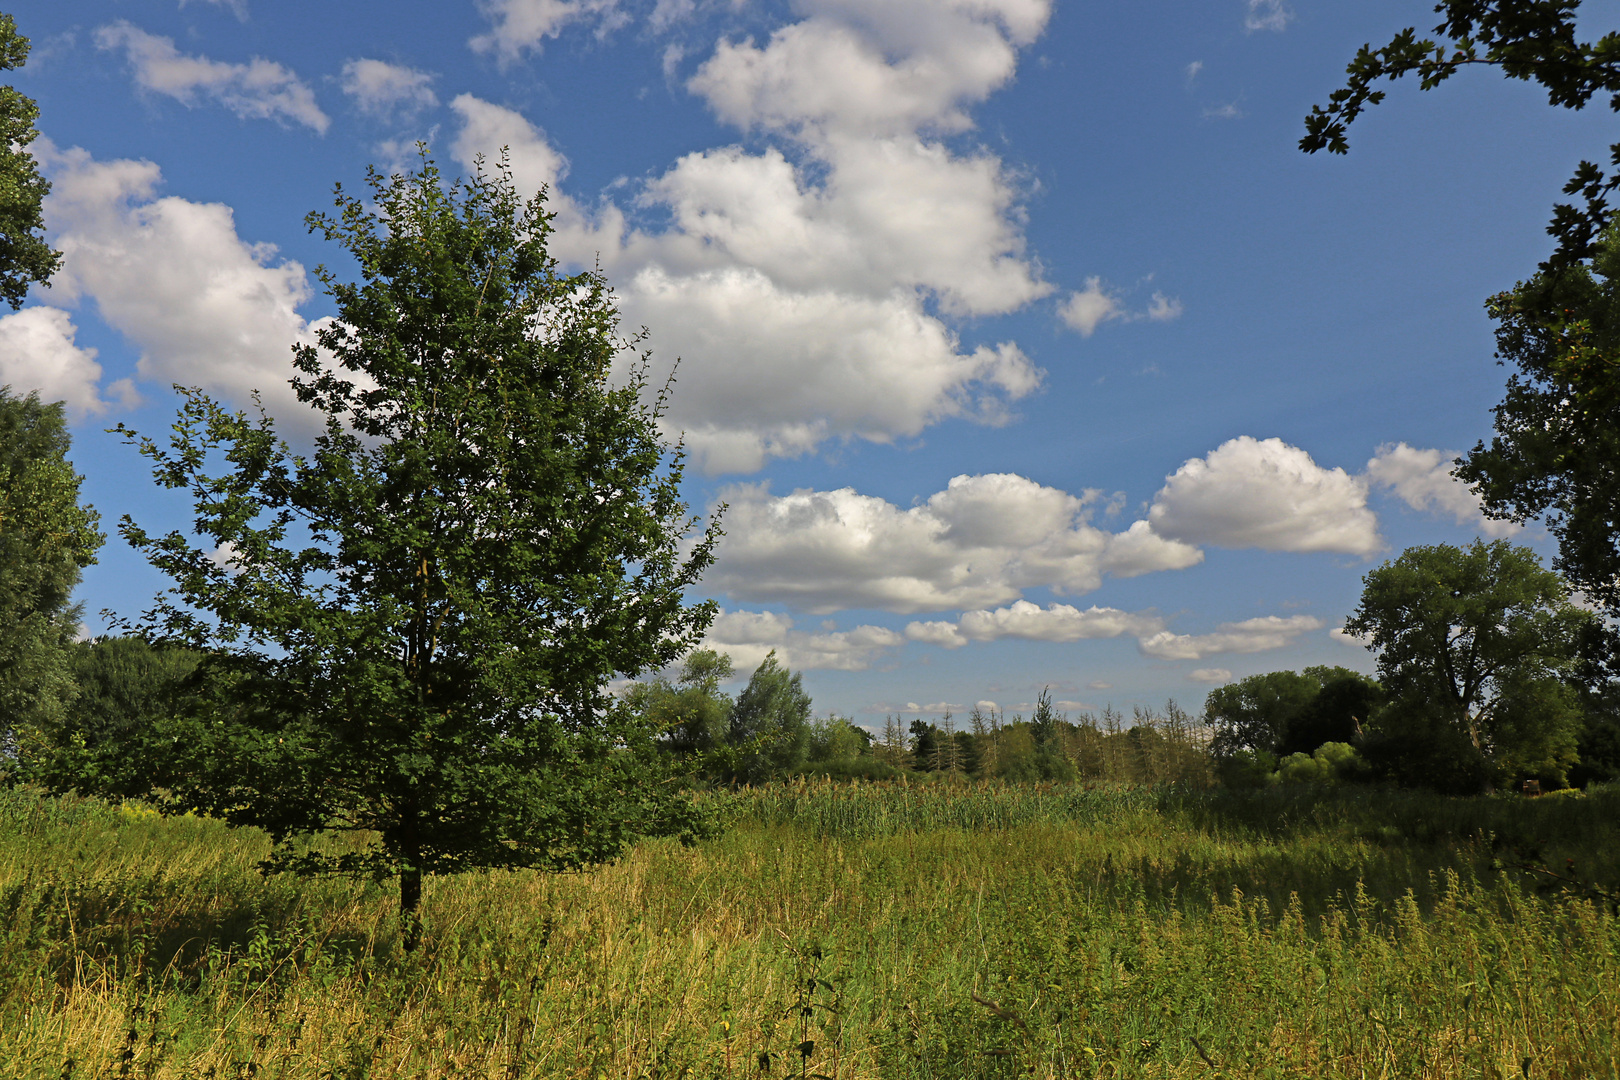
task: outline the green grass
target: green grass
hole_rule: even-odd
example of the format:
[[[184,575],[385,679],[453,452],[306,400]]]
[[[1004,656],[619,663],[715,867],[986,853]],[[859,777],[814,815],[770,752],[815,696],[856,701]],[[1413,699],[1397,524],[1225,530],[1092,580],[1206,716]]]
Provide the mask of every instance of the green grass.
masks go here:
[[[863,1077],[1521,1077],[1617,1077],[1620,923],[1600,893],[1620,892],[1620,791],[1579,798],[1463,800],[1359,789],[1231,794],[1119,789],[794,784],[726,796],[729,831],[697,849],[649,842],[616,865],[578,876],[468,875],[431,881],[424,902],[429,937],[413,957],[398,953],[392,891],[375,883],[259,877],[265,838],[200,819],[163,820],[142,809],[0,791],[0,1076],[213,1078],[798,1076]],[[1542,866],[1568,877],[1568,863],[1596,892],[1505,864]]]

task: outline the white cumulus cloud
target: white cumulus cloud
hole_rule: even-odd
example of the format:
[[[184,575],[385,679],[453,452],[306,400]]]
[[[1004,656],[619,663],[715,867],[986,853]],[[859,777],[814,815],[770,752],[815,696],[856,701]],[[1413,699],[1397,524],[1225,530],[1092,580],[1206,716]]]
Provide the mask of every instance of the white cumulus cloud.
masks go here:
[[[583,22],[594,22],[600,37],[628,23],[629,15],[619,8],[618,0],[480,0],[478,8],[493,24],[488,32],[474,37],[468,43],[475,51],[494,55],[503,67],[515,62],[525,53],[539,53],[545,40],[555,38],[570,25]]]
[[[171,38],[152,35],[123,20],[97,29],[93,39],[102,50],[123,49],[134,71],[136,84],[144,90],[163,94],[190,106],[200,97],[213,99],[243,119],[269,119],[296,122],[323,134],[331,122],[317,104],[313,91],[292,72],[277,63],[257,57],[240,65],[180,54]]]
[[[1059,315],[1065,323],[1085,337],[1090,337],[1101,323],[1125,316],[1125,310],[1119,298],[1105,290],[1099,277],[1087,277],[1084,290],[1072,292],[1059,309]]]
[[[994,606],[1019,600],[1025,588],[1049,587],[1059,592],[1080,593],[1095,589],[1112,566],[1120,566],[1123,576],[1185,567],[1198,561],[1201,554],[1184,543],[1144,542],[1139,527],[1117,535],[1091,525],[1089,516],[1097,491],[1076,496],[1009,473],[953,477],[947,488],[908,510],[849,488],[828,491],[802,490],[774,497],[763,486],[739,486],[727,492],[726,534],[706,583],[740,600],[785,603],[820,613],[865,606],[905,613]]]
[[[1452,517],[1458,524],[1474,526],[1488,536],[1503,537],[1517,534],[1522,527],[1512,522],[1487,518],[1483,515],[1479,498],[1470,487],[1452,475],[1453,463],[1459,455],[1455,452],[1435,449],[1418,449],[1401,442],[1393,445],[1384,444],[1367,464],[1366,474],[1373,483],[1388,489],[1414,509]]]
[[[1164,630],[1141,639],[1139,643],[1142,653],[1164,660],[1199,660],[1210,655],[1224,653],[1254,653],[1286,647],[1303,634],[1320,628],[1325,624],[1318,618],[1301,615],[1288,617],[1270,616],[1220,624],[1214,633],[1199,635],[1183,635]]]
[[[1147,518],[1155,534],[1186,543],[1297,552],[1328,551],[1370,556],[1382,548],[1376,517],[1366,504],[1367,482],[1338,468],[1323,469],[1305,451],[1274,438],[1261,441],[1243,436],[1228,441],[1203,458],[1190,459],[1170,476],[1155,497]]]
[[[1199,668],[1188,672],[1188,677],[1191,681],[1209,684],[1223,684],[1232,681],[1232,672],[1224,668]]]
[[[313,342],[319,324],[302,318],[297,309],[314,295],[303,265],[291,260],[276,261],[273,245],[249,243],[238,236],[230,206],[159,196],[161,172],[152,162],[125,160],[98,162],[80,148],[60,151],[43,138],[34,147],[54,186],[44,208],[63,256],[63,269],[53,281],[57,294],[69,302],[92,297],[103,320],[139,348],[138,376],[162,384],[200,386],[246,408],[252,390],[262,391],[267,408],[279,417],[313,424],[308,408],[297,403],[290,389],[292,345]]]
[[[745,676],[757,667],[773,649],[784,666],[797,670],[864,670],[888,651],[903,644],[905,640],[897,631],[866,624],[846,631],[807,632],[795,629],[791,617],[771,612],[721,611],[707,633],[704,646],[729,654],[737,671]]]
[[[1139,635],[1155,632],[1162,628],[1162,619],[1150,613],[1130,613],[1118,609],[1093,607],[1083,611],[1071,605],[1054,603],[1043,608],[1024,599],[994,610],[979,609],[963,613],[956,624],[941,621],[913,622],[906,627],[906,636],[913,640],[955,649],[972,641],[988,642],[1004,638],[1056,642],[1112,638],[1126,634]]]
[[[438,99],[431,87],[434,76],[428,73],[374,59],[361,58],[346,61],[342,69],[342,90],[353,98],[360,111],[375,116],[386,117],[398,112],[411,113],[438,105]]]
[[[67,310],[44,306],[34,306],[0,317],[0,385],[9,385],[17,396],[37,391],[44,402],[64,401],[70,418],[76,421],[88,415],[102,415],[110,408],[99,387],[102,369],[96,358],[98,350],[75,345],[76,329]],[[119,379],[106,389],[119,406],[130,407],[139,402],[131,380]]]
[[[1329,636],[1335,641],[1344,645],[1365,649],[1371,647],[1371,637],[1352,634],[1342,627],[1330,629]]]
[[[652,326],[657,355],[681,358],[680,383],[665,423],[684,434],[695,465],[708,473],[758,470],[769,458],[797,456],[839,440],[895,441],[949,417],[1000,424],[1016,401],[1039,388],[1043,374],[1014,342],[963,343],[949,318],[1014,312],[1052,291],[1026,250],[1017,179],[988,151],[952,148],[939,137],[971,127],[970,108],[1012,78],[1020,50],[1039,35],[1049,15],[1049,0],[952,0],[877,4],[867,0],[811,0],[765,41],[723,40],[687,83],[723,120],[764,137],[761,148],[720,147],[684,155],[662,174],[632,188],[625,205],[566,193],[566,158],[522,115],[464,94],[451,103],[463,120],[452,150],[462,163],[510,145],[515,177],[528,192],[547,184],[557,217],[556,252],[575,266],[599,263],[614,278],[627,324]],[[509,58],[595,11],[585,4],[506,0],[485,5],[498,27],[480,45]],[[665,224],[652,231],[630,227],[627,213],[653,210]]]

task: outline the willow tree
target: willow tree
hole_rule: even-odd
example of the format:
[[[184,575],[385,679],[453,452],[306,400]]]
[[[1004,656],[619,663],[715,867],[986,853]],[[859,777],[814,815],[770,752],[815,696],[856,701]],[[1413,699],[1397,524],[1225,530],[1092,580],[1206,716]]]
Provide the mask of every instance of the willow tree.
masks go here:
[[[663,776],[644,724],[608,693],[609,680],[665,665],[692,647],[713,617],[713,604],[687,605],[683,595],[711,561],[717,523],[700,530],[678,494],[683,458],[658,431],[666,392],[647,394],[647,353],[615,378],[614,361],[640,340],[622,338],[611,290],[598,272],[564,274],[546,248],[552,227],[541,198],[521,203],[505,166],[447,186],[425,155],[419,172],[386,178],[372,170],[367,201],[336,191],[336,214],[310,214],[309,228],[342,245],[359,269],[357,282],[317,268],[338,315],[293,356],[295,394],[325,425],[308,455],[295,454],[276,434],[272,417],[231,412],[191,389],[166,447],[128,431],[164,487],[188,490],[196,510],[194,534],[151,535],[126,517],[119,531],[175,583],[141,624],[148,637],[182,642],[209,654],[186,715],[145,733],[150,780],[175,809],[197,809],[267,830],[276,843],[266,869],[398,876],[406,948],[415,947],[423,876],[482,867],[568,869],[612,859],[639,835],[690,832],[698,818]],[[302,842],[332,831],[355,834],[348,845]]]

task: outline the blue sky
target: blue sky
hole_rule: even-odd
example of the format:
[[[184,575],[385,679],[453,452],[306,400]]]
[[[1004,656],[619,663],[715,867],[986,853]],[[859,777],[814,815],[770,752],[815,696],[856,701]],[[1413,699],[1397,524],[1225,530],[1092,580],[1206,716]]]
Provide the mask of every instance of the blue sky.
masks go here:
[[[818,707],[873,721],[988,702],[1016,713],[1047,686],[1066,708],[1200,703],[1212,685],[1257,672],[1329,662],[1372,670],[1365,650],[1336,636],[1368,570],[1410,545],[1506,536],[1551,554],[1545,533],[1482,522],[1472,496],[1447,476],[1449,456],[1487,436],[1506,373],[1495,364],[1484,298],[1529,275],[1551,248],[1543,227],[1564,178],[1613,140],[1611,114],[1552,111],[1533,87],[1473,71],[1426,95],[1409,79],[1355,126],[1347,159],[1298,152],[1304,113],[1336,88],[1356,47],[1435,20],[1426,5],[1368,0],[1151,0],[1127,5],[1035,0],[654,0],[486,0],[320,5],[292,0],[20,0],[9,8],[36,51],[14,82],[41,105],[36,153],[55,187],[45,213],[64,271],[0,324],[0,381],[68,401],[84,490],[110,528],[125,513],[149,529],[185,525],[188,507],[153,488],[137,454],[104,430],[116,422],[160,434],[174,416],[173,382],[201,386],[238,407],[256,387],[296,432],[286,393],[289,349],[332,311],[309,271],[342,255],[305,232],[303,215],[328,205],[334,181],[357,189],[368,164],[399,167],[423,139],[450,174],[509,145],[519,186],[551,185],[559,255],[580,266],[601,259],[630,325],[646,324],[658,363],[682,359],[670,422],[693,451],[687,491],[695,508],[730,502],[720,559],[705,584],[724,609],[709,638],[748,671],[771,648],[801,671]],[[79,591],[88,610],[138,614],[165,583],[113,535]]]

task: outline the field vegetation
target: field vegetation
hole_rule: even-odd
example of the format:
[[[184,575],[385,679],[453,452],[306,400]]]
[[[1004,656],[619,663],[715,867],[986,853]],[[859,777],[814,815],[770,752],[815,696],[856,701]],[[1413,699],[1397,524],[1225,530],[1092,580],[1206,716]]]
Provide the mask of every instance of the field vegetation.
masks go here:
[[[201,817],[162,817],[141,804],[0,791],[0,1069],[6,1076],[187,1078],[532,1077],[1592,1077],[1616,1075],[1620,972],[1620,792],[1464,799],[1368,786],[1285,785],[1249,791],[1093,784],[1003,785],[940,777],[883,784],[802,780],[705,795],[729,827],[696,846],[647,839],[614,864],[565,876],[522,870],[442,875],[425,882],[426,937],[414,953],[401,950],[397,897],[382,883],[258,874],[269,838]]]

